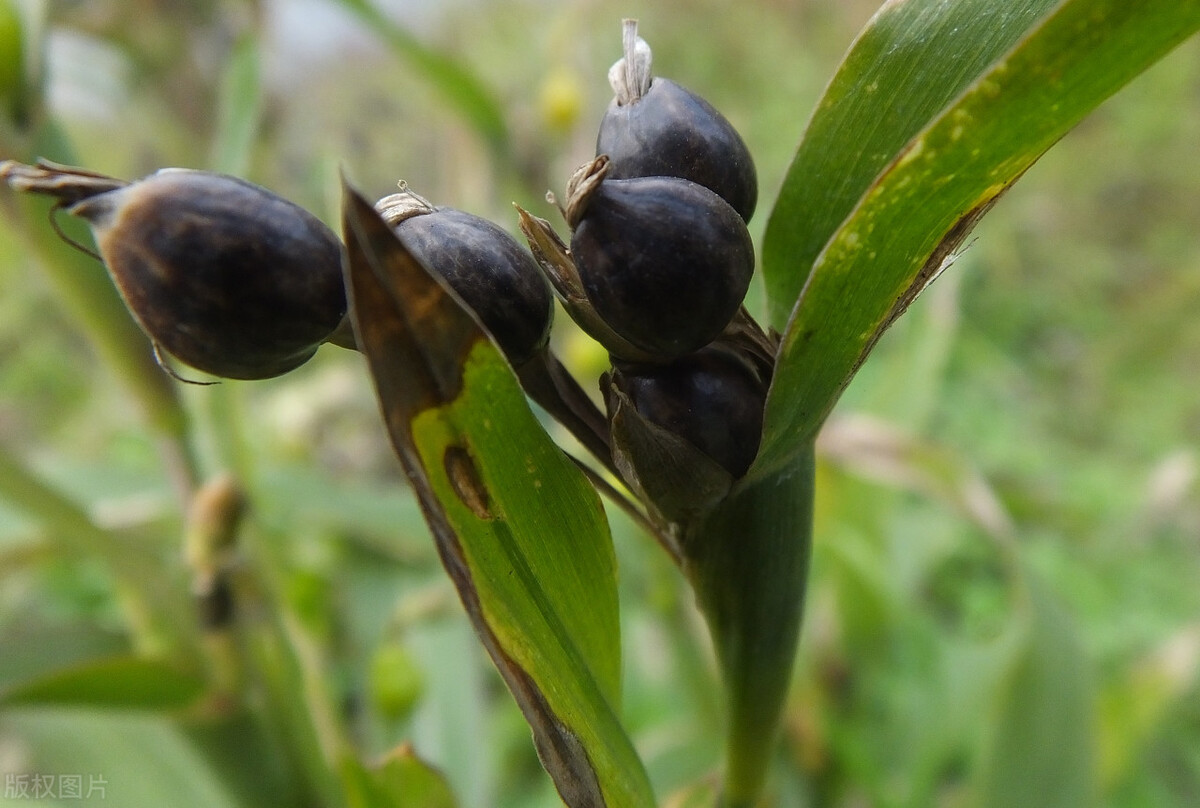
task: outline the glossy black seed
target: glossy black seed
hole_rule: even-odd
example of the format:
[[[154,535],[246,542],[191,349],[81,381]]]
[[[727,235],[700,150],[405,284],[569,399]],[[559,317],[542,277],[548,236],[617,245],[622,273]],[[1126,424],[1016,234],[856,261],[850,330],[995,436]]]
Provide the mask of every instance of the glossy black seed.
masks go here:
[[[665,361],[699,349],[717,337],[736,312],[749,285],[754,265],[753,243],[742,218],[721,198],[702,186],[683,179],[668,177],[650,177],[624,180],[604,180],[591,196],[574,228],[570,249],[590,304],[611,329],[637,347]]]
[[[671,176],[691,180],[713,191],[727,201],[745,221],[749,221],[756,207],[758,189],[755,166],[748,147],[729,121],[707,101],[670,80],[654,78],[645,96],[626,104],[613,100],[601,122],[597,142],[597,154],[607,154],[611,161],[610,178],[617,179],[654,176]]]
[[[683,438],[739,479],[749,468],[757,453],[762,431],[766,386],[750,364],[723,347],[712,346],[664,365],[631,365],[617,362],[613,375],[614,384],[629,398],[637,412],[649,421]]]
[[[283,374],[308,360],[342,320],[347,308],[342,276],[340,240],[320,220],[298,206],[254,184],[230,176],[170,168],[127,186],[79,201],[67,210],[91,223],[100,252],[130,310],[156,345],[186,364],[217,376],[239,379],[261,379]]]
[[[452,208],[436,208],[432,212],[410,216],[394,227],[402,242],[429,270],[440,274],[471,309],[496,340],[512,365],[520,367],[548,342],[552,322],[553,300],[549,287],[529,253],[504,230],[487,220]]]

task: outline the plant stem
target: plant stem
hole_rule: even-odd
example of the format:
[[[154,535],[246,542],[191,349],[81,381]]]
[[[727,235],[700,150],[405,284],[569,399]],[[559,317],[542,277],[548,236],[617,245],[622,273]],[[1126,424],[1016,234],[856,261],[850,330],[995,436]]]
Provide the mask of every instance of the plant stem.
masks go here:
[[[684,547],[688,573],[710,630],[721,668],[729,718],[723,808],[752,808],[760,794],[774,749],[797,647],[809,568],[813,513],[814,457],[811,445],[784,469],[736,490],[690,534]]]

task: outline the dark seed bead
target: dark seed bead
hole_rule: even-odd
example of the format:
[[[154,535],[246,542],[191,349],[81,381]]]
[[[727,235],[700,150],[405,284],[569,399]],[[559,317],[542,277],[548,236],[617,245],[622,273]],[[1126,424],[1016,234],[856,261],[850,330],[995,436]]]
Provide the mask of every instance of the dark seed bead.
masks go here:
[[[651,422],[683,438],[725,468],[736,480],[746,473],[757,453],[762,431],[766,386],[752,366],[730,351],[715,345],[664,365],[633,365],[617,362],[613,378],[618,388],[628,396],[637,412]]]
[[[756,207],[758,189],[755,166],[748,147],[728,120],[704,99],[670,80],[654,77],[647,94],[623,105],[614,98],[601,122],[597,142],[597,154],[607,154],[611,161],[610,179],[656,176],[669,176],[688,179],[705,187],[724,198],[748,223]]]
[[[728,203],[704,187],[681,178],[647,177],[627,180],[605,180],[594,190],[573,230],[571,252],[590,303],[597,313],[616,333],[640,349],[666,361],[701,348],[717,337],[735,314],[747,290],[754,268],[753,243],[743,220]]]
[[[124,187],[82,200],[67,210],[91,223],[101,254],[128,306],[156,345],[188,365],[218,376],[239,379],[262,379],[282,374],[306,362],[337,326],[346,313],[340,242],[333,232],[308,211],[256,185],[230,176],[180,169],[167,169]]]
[[[431,212],[413,215],[393,226],[403,243],[428,269],[441,275],[472,310],[495,339],[513,366],[520,367],[548,342],[552,322],[553,300],[549,287],[530,254],[504,230],[486,219],[451,208],[434,208]]]

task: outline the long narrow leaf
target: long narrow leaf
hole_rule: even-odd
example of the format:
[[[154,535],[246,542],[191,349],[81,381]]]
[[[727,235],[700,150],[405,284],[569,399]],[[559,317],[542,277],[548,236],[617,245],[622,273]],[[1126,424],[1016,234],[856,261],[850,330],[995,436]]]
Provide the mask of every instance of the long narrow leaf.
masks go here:
[[[159,710],[182,709],[193,703],[203,692],[204,684],[201,678],[162,661],[132,657],[119,657],[94,661],[60,670],[0,691],[0,704],[6,707],[31,705],[44,706],[48,705],[131,710]]]
[[[764,473],[807,444],[879,336],[951,257],[973,224],[1034,161],[1098,104],[1200,27],[1200,0],[1065,0],[1035,25],[911,140],[875,181],[818,256],[785,332],[775,381],[769,400],[762,452],[752,474]],[[1008,18],[963,21],[953,33],[961,48],[978,47],[994,38],[987,29]],[[794,258],[776,247],[765,250],[769,278],[804,271],[804,266],[784,268]],[[785,200],[772,218],[776,240],[798,212]],[[958,4],[929,0],[909,0],[894,5],[947,12]],[[881,116],[886,107],[909,102],[892,92],[873,101]],[[909,42],[906,32],[897,30],[891,47],[903,53]],[[928,70],[924,62],[912,61],[907,70]],[[906,64],[893,62],[893,69],[904,70]],[[938,81],[936,72],[921,81]],[[792,175],[789,184],[805,179]]]
[[[571,806],[653,806],[653,796],[642,765],[618,721],[620,656],[614,555],[606,521],[597,496],[570,460],[551,442],[534,417],[509,366],[473,317],[448,287],[419,264],[366,201],[348,189],[344,206],[348,282],[359,345],[367,357],[390,435],[423,508],[443,562],[480,637],[532,727],[539,754],[564,800]]]
[[[770,301],[770,321],[775,328],[783,330],[812,267],[827,243],[881,173],[911,140],[998,59],[1013,48],[1060,0],[958,0],[950,3],[912,0],[886,3],[860,34],[841,64],[812,117],[769,219],[763,245],[764,274]]]

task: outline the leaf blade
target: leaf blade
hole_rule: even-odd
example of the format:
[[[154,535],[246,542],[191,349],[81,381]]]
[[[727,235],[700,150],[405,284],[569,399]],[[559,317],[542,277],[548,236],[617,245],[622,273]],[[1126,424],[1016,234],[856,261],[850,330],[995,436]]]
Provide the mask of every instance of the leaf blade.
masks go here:
[[[619,694],[620,654],[614,555],[599,499],[568,458],[557,449],[536,421],[509,366],[473,317],[447,286],[418,263],[366,202],[347,189],[345,208],[348,283],[359,343],[368,360],[391,437],[420,500],[441,558],[481,639],[532,727],[540,756],[568,805],[654,805],[646,774],[616,716]]]
[[[350,758],[342,762],[343,777],[346,783],[350,808],[455,808],[459,804],[443,774],[419,758],[407,744],[391,751],[379,766],[368,768],[356,759]]]
[[[1154,0],[1134,6],[1111,0],[1065,0],[915,137],[879,176],[818,256],[783,337],[775,382],[768,400],[763,448],[752,474],[761,474],[783,462],[815,433],[879,336],[944,264],[969,228],[1031,164],[1094,107],[1200,27],[1200,0]]]
[[[59,706],[135,710],[159,710],[182,709],[193,703],[205,691],[202,678],[190,675],[163,661],[130,657],[115,657],[110,659],[95,660],[51,672],[34,679],[16,684],[0,692],[0,705],[7,707],[30,706]]]
[[[1025,0],[997,5],[993,0],[966,0],[938,7],[922,2],[894,2],[885,4],[856,39],[815,110],[774,207],[764,235],[763,252],[764,274],[771,306],[770,322],[782,331],[811,268],[829,240],[885,167],[924,126],[966,89],[977,76],[1018,41],[1032,20],[1045,14],[1058,0]],[[955,44],[956,32],[969,26],[985,35],[969,49]],[[905,104],[881,103],[879,99],[905,98]],[[845,143],[852,132],[853,143]],[[1007,24],[995,24],[998,17]]]

